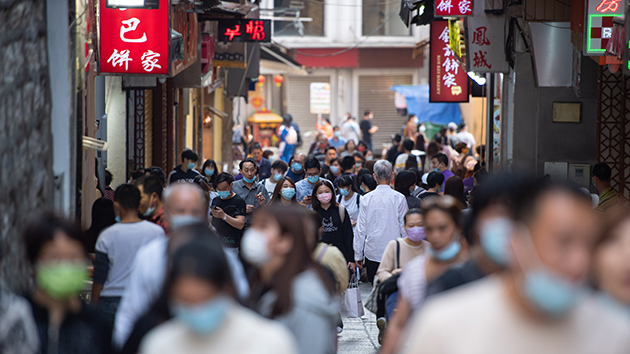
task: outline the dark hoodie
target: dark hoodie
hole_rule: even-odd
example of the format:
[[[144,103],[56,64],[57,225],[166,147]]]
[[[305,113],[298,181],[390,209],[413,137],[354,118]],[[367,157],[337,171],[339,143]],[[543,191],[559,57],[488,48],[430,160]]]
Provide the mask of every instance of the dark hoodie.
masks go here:
[[[181,169],[182,165],[178,165],[170,174],[168,180],[168,184],[183,182],[194,183],[194,178],[200,174],[194,169],[189,169],[186,173]]]

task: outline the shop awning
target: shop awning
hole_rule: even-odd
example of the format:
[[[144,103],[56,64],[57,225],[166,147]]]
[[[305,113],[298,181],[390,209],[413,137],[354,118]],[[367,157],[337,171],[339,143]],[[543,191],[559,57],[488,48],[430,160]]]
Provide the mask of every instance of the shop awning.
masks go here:
[[[419,122],[429,122],[442,125],[447,125],[450,121],[460,125],[462,121],[461,111],[458,103],[429,103],[429,85],[398,85],[391,87],[391,90],[399,93],[405,97],[409,114],[415,114],[418,118]]]
[[[309,73],[305,70],[304,66],[286,54],[277,46],[273,44],[268,45],[261,45],[260,70],[260,74],[267,75],[285,74],[305,76]]]
[[[280,124],[283,122],[283,118],[277,114],[270,112],[259,112],[251,115],[248,119],[248,123],[253,123],[258,124],[262,123],[271,124]]]

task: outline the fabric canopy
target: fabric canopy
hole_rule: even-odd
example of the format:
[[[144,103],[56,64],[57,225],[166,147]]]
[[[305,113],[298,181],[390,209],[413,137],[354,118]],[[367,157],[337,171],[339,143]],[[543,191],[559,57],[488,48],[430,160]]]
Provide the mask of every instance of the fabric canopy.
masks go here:
[[[392,90],[401,94],[406,98],[408,113],[417,115],[419,122],[430,122],[439,125],[444,125],[453,122],[459,125],[462,121],[461,111],[458,103],[429,103],[429,85],[398,85],[390,87]]]

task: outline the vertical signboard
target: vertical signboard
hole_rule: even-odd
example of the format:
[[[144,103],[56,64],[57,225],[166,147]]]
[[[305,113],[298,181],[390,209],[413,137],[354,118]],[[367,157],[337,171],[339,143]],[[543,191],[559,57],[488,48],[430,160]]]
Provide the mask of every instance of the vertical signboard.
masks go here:
[[[490,72],[496,72],[507,73],[509,70],[509,65],[506,59],[504,47],[505,29],[505,15],[486,14],[484,10],[484,0],[475,0],[475,16],[467,18],[467,26],[469,30],[466,47],[468,51],[467,61],[469,70],[477,73]]]
[[[435,17],[452,17],[473,16],[473,5],[472,0],[435,0]]]
[[[623,53],[622,60],[623,58],[623,63],[622,67],[624,75],[630,76],[630,0],[626,0],[625,19],[625,37],[623,43]]]
[[[159,8],[154,9],[108,8],[105,1],[100,1],[99,42],[99,72],[113,74],[145,74],[154,76],[159,75],[168,75],[170,66],[169,59],[169,0],[160,0]]]
[[[430,33],[430,86],[429,102],[468,102],[468,75],[456,59],[449,43],[449,30],[448,21],[444,20],[436,20],[431,23]]]
[[[619,0],[588,0],[587,8],[586,31],[585,36],[584,55],[599,56],[605,54],[607,44],[612,37],[613,29],[613,18],[624,14],[625,10],[625,1]]]
[[[330,114],[331,108],[331,87],[329,83],[310,83],[310,114]]]

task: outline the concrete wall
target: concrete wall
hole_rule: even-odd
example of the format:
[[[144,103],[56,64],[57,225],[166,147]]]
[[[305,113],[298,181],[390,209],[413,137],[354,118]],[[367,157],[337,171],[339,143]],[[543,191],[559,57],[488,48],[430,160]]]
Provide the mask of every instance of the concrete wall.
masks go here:
[[[107,168],[113,175],[113,180],[111,187],[114,189],[119,185],[127,181],[126,164],[126,96],[122,89],[122,82],[121,77],[110,76],[112,77],[106,77],[105,88],[105,111],[107,115],[107,141],[109,142]]]

